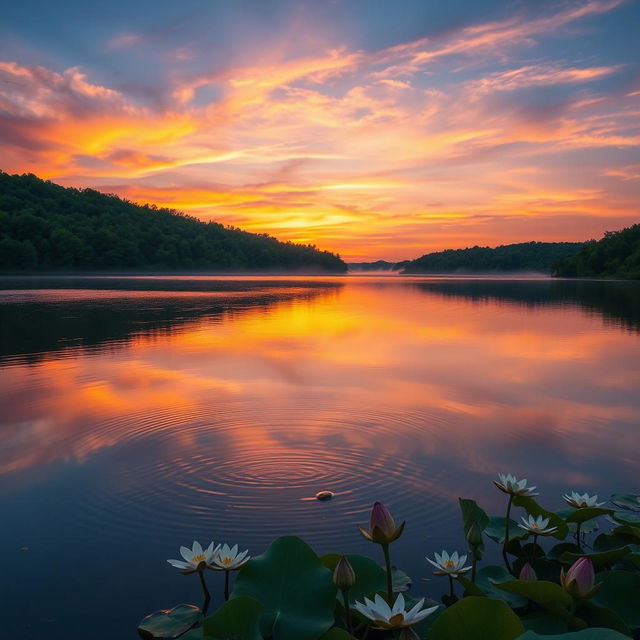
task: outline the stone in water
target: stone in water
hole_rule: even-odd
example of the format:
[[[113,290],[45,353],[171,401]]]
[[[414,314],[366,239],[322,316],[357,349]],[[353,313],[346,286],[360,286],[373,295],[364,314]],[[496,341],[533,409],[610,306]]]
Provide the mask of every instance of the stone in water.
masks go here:
[[[326,491],[321,491],[317,492],[315,496],[318,500],[322,501],[326,501],[331,499],[334,495],[335,494],[331,491],[325,490]]]

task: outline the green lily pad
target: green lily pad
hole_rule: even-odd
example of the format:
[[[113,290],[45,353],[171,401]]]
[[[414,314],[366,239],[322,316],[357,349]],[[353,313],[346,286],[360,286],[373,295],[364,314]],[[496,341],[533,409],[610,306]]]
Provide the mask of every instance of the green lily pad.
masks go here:
[[[513,577],[504,567],[491,565],[482,568],[477,572],[476,579],[476,586],[483,590],[485,595],[489,597],[506,601],[514,608],[523,607],[527,601],[523,596],[507,592],[499,588],[497,585],[514,579]]]
[[[573,510],[571,514],[564,519],[568,523],[583,523],[595,518],[605,515],[611,515],[615,512],[611,509],[606,509],[598,507],[584,507]]]
[[[488,598],[471,596],[461,600],[445,610],[433,624],[429,633],[429,640],[516,640],[524,631],[524,626],[518,617],[505,602]]]
[[[158,639],[173,639],[181,636],[199,622],[201,614],[200,609],[194,605],[182,604],[170,609],[157,611],[144,617],[138,626],[138,632],[141,638],[145,640]]]
[[[263,555],[255,557],[240,570],[235,582],[233,597],[250,596],[260,601],[264,608],[259,625],[263,636],[273,635],[277,640],[316,640],[333,625],[336,589],[333,584],[331,571],[325,567],[310,547],[300,538],[289,536],[276,539]]]
[[[551,582],[540,580],[531,582],[519,580],[512,580],[495,585],[501,590],[516,594],[538,604],[547,610],[565,620],[570,617],[570,611],[573,601],[570,595],[557,584]]]
[[[350,604],[357,600],[362,601],[365,596],[369,596],[377,592],[386,590],[386,571],[374,561],[367,557],[359,555],[346,555],[354,571],[356,579],[354,586],[349,589],[348,595]],[[327,554],[319,558],[321,563],[333,573],[334,570],[341,557],[341,554]],[[342,604],[342,594],[339,589],[337,596]]]
[[[346,631],[338,627],[333,627],[326,632],[319,640],[356,640]]]
[[[560,557],[560,561],[567,564],[571,564],[580,558],[583,557],[590,559],[595,567],[609,566],[632,551],[630,546],[624,546],[626,547],[617,548],[606,551],[584,554],[586,553],[579,553],[565,552]]]
[[[224,640],[229,637],[235,640],[263,640],[259,628],[260,615],[263,608],[262,603],[254,598],[245,596],[237,596],[224,603],[214,614],[206,618],[203,625],[204,635],[207,639]]]
[[[531,497],[519,496],[515,496],[513,503],[515,506],[522,507],[529,514],[535,517],[541,516],[549,519],[549,526],[558,528],[553,535],[556,539],[562,540],[568,535],[568,527],[564,520],[555,513],[547,510],[542,507]]]
[[[568,632],[568,622],[551,613],[546,611],[541,611],[521,617],[524,626],[529,631],[533,631],[537,633],[546,635],[551,634],[558,634]]]
[[[580,548],[574,543],[567,542],[563,542],[553,546],[548,553],[548,557],[551,559],[559,560],[562,555],[566,552],[580,554]]]
[[[402,570],[392,566],[392,588],[394,593],[403,592],[408,591],[412,584],[412,580],[409,575]]]
[[[626,510],[636,511],[640,511],[640,496],[635,494],[613,494],[610,498],[610,502],[619,507]]]
[[[596,537],[593,543],[594,552],[601,552],[621,548],[628,546],[634,547],[635,539],[632,535],[609,532],[608,533],[604,533]]]
[[[545,634],[541,635],[530,630],[516,640],[628,640],[628,636],[622,634],[614,630],[602,628],[593,628],[575,632],[565,633],[554,635],[549,635]]]
[[[603,582],[602,586],[591,600],[595,605],[610,609],[618,614],[632,630],[640,628],[640,575],[632,572],[617,570],[600,572],[596,576],[596,582]]]
[[[629,637],[633,636],[631,631],[619,614],[607,608],[599,607],[588,601],[581,601],[576,610],[576,614],[587,623],[589,627],[598,627],[612,629]]]
[[[624,511],[615,511],[612,517],[614,521],[618,523],[625,524],[629,524],[633,526],[637,526],[640,525],[640,512]]]
[[[485,528],[485,532],[487,536],[499,544],[504,544],[505,523],[506,519],[505,517],[497,516],[491,516],[489,522]],[[509,537],[510,541],[523,539],[527,537],[527,533],[521,528],[517,524],[514,520],[510,519],[509,524]]]

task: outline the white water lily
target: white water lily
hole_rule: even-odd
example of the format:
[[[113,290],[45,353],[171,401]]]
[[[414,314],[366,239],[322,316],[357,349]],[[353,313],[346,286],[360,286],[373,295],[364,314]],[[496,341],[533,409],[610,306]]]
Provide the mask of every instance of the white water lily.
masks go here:
[[[374,622],[374,627],[382,629],[396,629],[411,626],[419,622],[438,609],[438,605],[422,610],[421,609],[424,602],[424,598],[419,601],[415,606],[408,611],[405,611],[405,601],[402,594],[398,594],[392,609],[389,605],[378,593],[373,601],[364,597],[364,603],[354,602],[354,608],[361,614]]]
[[[238,569],[244,565],[249,560],[251,556],[248,556],[248,550],[238,553],[238,546],[237,544],[232,547],[224,543],[221,547],[220,545],[213,557],[214,569],[230,571]]]
[[[496,487],[505,493],[515,496],[521,496],[532,497],[539,494],[534,492],[536,488],[535,486],[527,487],[527,479],[518,480],[516,477],[510,474],[504,474],[498,473],[498,481],[493,481]]]
[[[551,535],[557,531],[557,527],[548,527],[549,523],[549,518],[543,518],[541,515],[535,518],[529,514],[527,518],[522,517],[523,524],[518,523],[518,526],[528,532],[536,535],[540,535],[544,536]]]
[[[606,503],[603,502],[597,502],[598,495],[589,496],[589,494],[585,493],[581,495],[577,492],[573,491],[569,494],[565,494],[563,497],[566,502],[571,506],[576,508],[593,507],[599,507]]]
[[[439,570],[432,572],[436,575],[449,575],[453,577],[457,577],[471,570],[471,567],[463,567],[468,555],[459,555],[457,551],[456,551],[449,555],[447,551],[443,550],[442,554],[434,553],[435,561],[434,561],[427,557],[425,559]]]
[[[185,561],[169,559],[168,563],[179,569],[185,574],[193,573],[208,568],[213,568],[212,564],[215,555],[219,548],[219,544],[215,549],[213,541],[204,551],[199,542],[194,541],[191,549],[184,546],[180,546],[180,553]]]

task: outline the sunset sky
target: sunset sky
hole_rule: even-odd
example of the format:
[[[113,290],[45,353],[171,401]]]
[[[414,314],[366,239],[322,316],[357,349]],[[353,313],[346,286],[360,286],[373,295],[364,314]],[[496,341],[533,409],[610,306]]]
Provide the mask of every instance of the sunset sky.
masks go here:
[[[91,187],[136,201],[173,207],[199,217],[339,252],[345,260],[406,259],[437,249],[537,240],[583,240],[640,221],[640,3],[635,0],[464,0],[202,1],[90,2],[73,0],[57,3],[25,0],[4,5],[0,29],[0,169],[10,173],[30,172],[68,186]]]

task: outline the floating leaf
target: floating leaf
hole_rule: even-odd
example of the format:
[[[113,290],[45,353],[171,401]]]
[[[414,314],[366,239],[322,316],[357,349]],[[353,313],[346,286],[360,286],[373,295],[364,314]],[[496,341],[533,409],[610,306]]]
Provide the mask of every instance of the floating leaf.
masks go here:
[[[513,607],[517,608],[526,605],[526,600],[524,597],[504,591],[495,585],[513,580],[513,576],[502,566],[485,566],[477,572],[476,581],[476,586],[480,588],[486,596],[506,601]]]
[[[560,561],[567,564],[571,564],[581,557],[585,557],[591,560],[591,561],[595,567],[608,566],[631,552],[631,546],[624,546],[626,547],[612,549],[607,551],[591,553],[579,553],[565,552],[559,557]]]
[[[527,615],[521,618],[523,624],[528,631],[533,631],[537,633],[546,635],[551,634],[561,634],[568,630],[568,622],[551,613],[546,611],[542,611]]]
[[[224,640],[229,637],[238,640],[263,640],[259,628],[260,615],[263,608],[262,603],[254,598],[245,596],[237,596],[224,603],[214,614],[206,618],[203,625],[204,635],[207,639]]]
[[[336,589],[333,584],[331,571],[325,567],[310,547],[300,538],[291,536],[279,538],[271,544],[265,553],[254,558],[240,570],[235,582],[233,597],[243,595],[255,598],[263,604],[264,608],[260,624],[261,630],[264,636],[274,635],[275,640],[316,640],[333,625]]]
[[[592,601],[595,605],[610,609],[617,613],[632,630],[640,627],[640,575],[628,571],[615,570],[597,573],[595,581],[604,583],[599,591],[593,596]]]
[[[640,525],[640,512],[622,511],[617,511],[613,513],[612,519],[616,522],[623,524],[628,524],[636,526]]]
[[[614,510],[595,507],[585,507],[573,510],[571,514],[564,520],[568,523],[583,523],[595,518],[605,515],[610,515],[614,513]]]
[[[463,518],[465,537],[473,524],[476,524],[482,533],[489,523],[490,519],[486,512],[472,499],[459,498],[459,504]],[[476,547],[477,558],[482,559],[484,552],[484,544],[482,543]]]
[[[485,532],[487,536],[499,544],[503,544],[504,542],[505,524],[506,518],[498,516],[491,516],[489,522],[485,528]],[[514,520],[510,519],[509,524],[509,539],[512,541],[526,538],[527,534],[524,530],[520,528]]]
[[[144,617],[138,627],[138,632],[141,638],[146,639],[173,639],[181,636],[199,622],[201,613],[199,608],[193,605],[186,604],[182,604],[170,609],[157,611]]]
[[[640,496],[635,494],[613,494],[610,498],[610,502],[619,507],[623,509],[635,511],[640,511]]]
[[[463,639],[484,640],[515,640],[525,631],[522,622],[505,602],[488,598],[471,596],[461,600],[443,612],[433,624],[429,634],[429,640],[459,640]]]
[[[377,592],[386,590],[386,571],[374,561],[367,557],[359,555],[346,555],[354,571],[356,578],[354,586],[349,589],[349,601],[354,602],[357,600],[362,601],[365,596],[371,595]],[[327,554],[319,558],[323,565],[333,572],[342,555],[338,554]],[[343,603],[341,591],[339,589],[337,596],[340,602]]]
[[[501,590],[516,594],[538,604],[547,610],[555,614],[564,619],[568,619],[573,602],[572,597],[557,584],[550,582],[541,580],[532,582],[519,580],[512,580],[495,585]]]
[[[392,586],[393,592],[404,592],[408,591],[412,584],[412,579],[403,570],[393,567],[392,570]]]
[[[587,623],[589,627],[598,627],[612,629],[629,637],[633,636],[629,628],[620,615],[608,608],[599,607],[588,601],[581,601],[575,613]]]
[[[540,635],[532,631],[528,631],[516,640],[628,640],[628,637],[614,630],[601,628],[593,628],[575,632],[565,633],[554,635],[548,635],[546,634]]]

